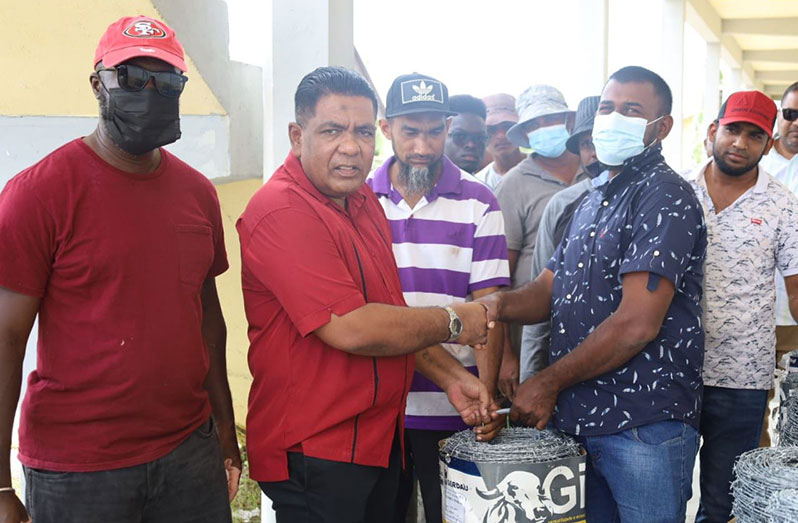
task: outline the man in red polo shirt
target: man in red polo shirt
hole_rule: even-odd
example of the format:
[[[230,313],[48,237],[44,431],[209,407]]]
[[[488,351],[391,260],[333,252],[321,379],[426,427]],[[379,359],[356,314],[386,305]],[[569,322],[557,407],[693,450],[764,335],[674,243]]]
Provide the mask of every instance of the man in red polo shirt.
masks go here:
[[[401,439],[405,401],[414,370],[413,353],[419,351],[416,367],[440,385],[468,424],[488,423],[477,429],[477,438],[488,438],[495,428],[487,411],[489,400],[485,387],[438,344],[448,340],[466,344],[486,342],[486,312],[480,303],[459,303],[448,307],[406,308],[393,254],[390,228],[378,200],[364,182],[373,161],[377,97],[362,76],[342,68],[324,67],[311,72],[300,83],[295,96],[296,122],[288,125],[292,151],[267,184],[256,193],[237,224],[242,250],[242,279],[251,346],[248,359],[254,380],[250,395],[247,425],[251,475],[273,501],[279,523],[299,521],[330,522],[384,521],[393,508],[401,462]]]

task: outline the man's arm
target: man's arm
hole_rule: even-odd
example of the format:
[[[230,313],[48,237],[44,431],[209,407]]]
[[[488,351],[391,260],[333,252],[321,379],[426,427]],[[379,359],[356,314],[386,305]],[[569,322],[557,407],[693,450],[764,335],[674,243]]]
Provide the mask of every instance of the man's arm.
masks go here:
[[[798,321],[798,275],[793,275],[784,278],[784,281],[787,292],[790,312],[794,320]]]
[[[488,441],[494,438],[501,428],[503,416],[491,415],[488,411],[495,411],[498,407],[492,400],[485,385],[476,377],[469,372],[450,354],[440,344],[425,348],[417,353],[415,359],[416,370],[428,378],[445,391],[450,402],[461,416],[464,422],[469,425],[476,425],[477,439],[481,441]]]
[[[487,314],[489,323],[496,321],[518,323],[525,325],[539,323],[549,318],[553,284],[553,273],[545,268],[536,279],[515,290],[498,292],[482,297],[478,301],[486,306],[488,310]]]
[[[228,477],[228,493],[231,502],[237,493],[242,466],[242,462],[238,445],[232,400],[227,376],[226,361],[226,327],[218,297],[214,278],[210,277],[204,281],[201,293],[202,309],[202,332],[209,356],[209,370],[204,384],[209,396],[214,420]]]
[[[658,335],[675,291],[674,285],[671,281],[656,275],[652,276],[647,272],[634,272],[623,275],[622,298],[617,310],[605,320],[575,349],[558,361],[522,383],[517,391],[510,417],[542,430],[546,425],[553,411],[559,392],[568,387],[618,368],[636,355]],[[650,276],[660,279],[654,291],[648,291],[647,286]]]
[[[351,353],[366,356],[393,356],[411,353],[447,340],[449,335],[449,315],[442,307],[419,308],[395,306],[378,303],[368,303],[342,316],[332,314],[329,322],[314,331],[317,336],[330,346]],[[467,345],[483,344],[487,341],[486,309],[481,303],[470,302],[450,305],[463,323],[463,331],[455,342]]]
[[[21,294],[0,287],[0,487],[11,487],[10,452],[13,422],[19,398],[22,376],[22,368],[27,340],[39,308],[40,298]],[[0,521],[14,523],[28,521],[29,517],[22,503],[13,492],[1,492],[0,497]]]
[[[520,363],[519,358],[515,353],[512,348],[510,340],[509,324],[499,324],[497,328],[502,328],[503,332],[503,346],[498,383],[499,390],[504,397],[512,401],[516,390],[519,384],[520,370]]]
[[[497,387],[499,370],[501,365],[504,346],[504,330],[503,325],[499,324],[488,332],[487,341],[483,348],[475,349],[474,354],[479,374],[479,378],[486,387],[491,398],[495,398]],[[473,291],[472,296],[475,300],[498,291],[498,287],[490,287]]]
[[[515,271],[520,253],[519,250],[508,249],[508,258],[509,272],[511,277],[515,282]]]

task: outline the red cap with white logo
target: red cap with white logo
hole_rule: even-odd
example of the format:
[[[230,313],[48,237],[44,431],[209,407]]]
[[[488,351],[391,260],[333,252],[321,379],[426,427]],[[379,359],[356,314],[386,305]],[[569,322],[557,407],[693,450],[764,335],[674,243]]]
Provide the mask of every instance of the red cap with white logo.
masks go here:
[[[113,67],[127,60],[137,57],[150,57],[162,60],[176,67],[185,72],[187,68],[184,58],[184,51],[173,30],[163,22],[144,16],[124,17],[111,24],[101,38],[95,53],[94,65],[101,61],[105,67]]]

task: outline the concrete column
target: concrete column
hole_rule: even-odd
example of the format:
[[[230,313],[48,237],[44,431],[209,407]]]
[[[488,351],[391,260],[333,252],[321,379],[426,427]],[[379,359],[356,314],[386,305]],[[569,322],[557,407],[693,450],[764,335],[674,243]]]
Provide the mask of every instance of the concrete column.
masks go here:
[[[705,127],[717,116],[721,102],[720,97],[720,43],[716,42],[707,42],[706,47],[705,79],[703,111]]]
[[[731,71],[729,80],[727,84],[729,88],[729,94],[744,89],[744,84],[742,70],[741,68],[732,68]]]
[[[609,18],[609,0],[579,0],[579,7],[577,15],[578,25],[578,34],[580,42],[580,49],[589,56],[582,55],[581,68],[586,85],[590,90],[590,94],[599,94],[609,74],[608,69],[608,40]]]
[[[673,96],[673,102],[672,115],[674,122],[673,128],[669,136],[663,143],[663,151],[666,159],[673,168],[677,170],[682,169],[683,159],[683,148],[682,139],[683,123],[682,94],[684,90],[684,38],[685,8],[686,0],[662,0],[662,34],[660,55],[662,60],[662,75],[671,88]]]
[[[355,64],[353,37],[353,0],[272,0],[272,19],[266,23],[273,29],[267,61],[264,68],[264,180],[268,179],[276,167],[280,165],[289,151],[288,123],[294,120],[294,108],[293,97],[296,87],[303,76],[317,67],[327,65],[338,65],[354,69]]]

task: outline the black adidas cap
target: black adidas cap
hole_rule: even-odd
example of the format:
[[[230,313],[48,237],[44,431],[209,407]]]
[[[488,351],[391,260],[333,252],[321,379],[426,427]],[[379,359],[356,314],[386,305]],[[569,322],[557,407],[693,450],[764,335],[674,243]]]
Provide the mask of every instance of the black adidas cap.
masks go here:
[[[386,117],[390,118],[409,114],[425,112],[439,112],[449,116],[457,113],[450,112],[448,90],[445,84],[431,77],[416,73],[398,76],[392,84],[388,92],[386,102]]]

